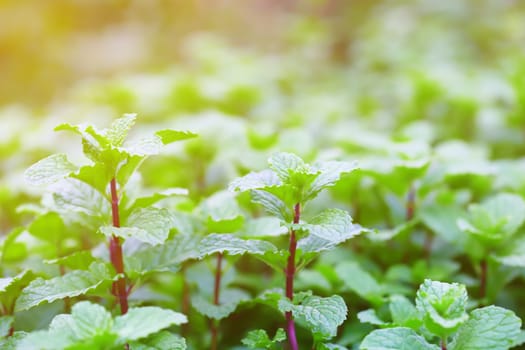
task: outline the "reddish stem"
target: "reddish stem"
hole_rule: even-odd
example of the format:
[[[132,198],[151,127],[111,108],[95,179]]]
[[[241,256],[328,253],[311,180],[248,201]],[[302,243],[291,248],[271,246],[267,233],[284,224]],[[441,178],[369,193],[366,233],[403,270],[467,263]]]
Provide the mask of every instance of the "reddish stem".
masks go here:
[[[218,252],[217,257],[217,261],[215,274],[214,293],[214,304],[219,306],[220,289],[222,273],[222,266],[223,254]]]
[[[214,289],[214,297],[213,301],[214,305],[219,305],[220,295],[220,289],[222,273],[222,266],[223,254],[219,252],[217,256],[217,261],[215,274]],[[218,324],[215,320],[211,320],[211,350],[217,350],[218,332]]]
[[[6,307],[6,305],[4,304],[2,304],[2,311],[3,315],[7,316],[15,314],[14,313],[14,302],[10,307]],[[9,329],[8,334],[7,336],[9,337],[13,335],[14,333],[14,326],[11,326]]]
[[[64,313],[66,313],[66,314],[71,312],[71,301],[69,297],[66,297],[63,299],[64,303]],[[64,265],[60,265],[59,268],[60,274],[61,276],[65,275],[66,272],[65,267]]]
[[[409,221],[413,219],[415,210],[415,189],[413,184],[412,184],[407,195],[406,204],[406,220]]]
[[[181,268],[182,282],[182,303],[181,310],[182,308],[182,313],[186,315],[190,315],[190,308],[191,304],[190,297],[190,289],[186,277],[187,264],[183,263]],[[181,326],[181,335],[186,338],[189,331],[189,325],[190,324],[186,323]]]
[[[293,287],[295,271],[296,270],[295,263],[295,258],[297,245],[297,241],[294,229],[290,229],[290,238],[289,253],[286,270],[285,269],[286,279],[286,296],[289,300],[293,301]],[[287,323],[287,334],[291,350],[298,350],[298,345],[296,336],[295,327],[293,316],[291,311],[285,312],[285,316]],[[293,223],[298,224],[300,220],[300,216],[301,210],[300,203],[297,203],[294,207],[294,216]]]
[[[447,339],[443,338],[441,340],[441,350],[447,350],[447,347],[446,340]]]
[[[119,237],[112,235],[109,244],[111,262],[118,274],[124,275],[124,267],[122,247]],[[113,282],[112,291],[116,296],[120,304],[121,314],[126,314],[128,310],[128,299],[127,301],[128,294],[125,277],[121,277],[117,281]],[[110,183],[112,214],[113,227],[120,227],[119,208],[119,201],[117,191],[116,181],[114,177]]]

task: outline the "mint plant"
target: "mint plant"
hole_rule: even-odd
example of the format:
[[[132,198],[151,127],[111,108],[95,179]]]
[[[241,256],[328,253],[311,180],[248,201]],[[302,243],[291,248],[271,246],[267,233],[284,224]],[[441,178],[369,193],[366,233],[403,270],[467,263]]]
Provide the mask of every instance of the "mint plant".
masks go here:
[[[97,232],[107,237],[109,249],[109,263],[84,251],[66,255],[60,247],[67,235],[57,237],[57,258],[53,262],[61,266],[62,275],[49,279],[37,278],[23,290],[16,302],[15,311],[26,310],[44,303],[91,293],[100,294],[109,284],[119,306],[121,315],[127,314],[129,307],[128,297],[134,284],[128,277],[124,262],[123,241],[132,239],[147,245],[157,245],[165,242],[173,225],[172,215],[166,208],[151,206],[158,201],[169,196],[185,194],[184,190],[172,189],[142,197],[134,195],[133,191],[125,191],[127,185],[133,177],[141,163],[149,156],[159,153],[163,145],[196,136],[192,133],[165,129],[138,141],[125,143],[125,139],[135,120],[135,115],[127,115],[117,120],[107,129],[99,130],[90,125],[61,124],[55,129],[71,131],[81,136],[84,155],[92,162],[79,168],[67,160],[64,154],[51,155],[32,166],[26,171],[26,180],[35,185],[50,185],[50,197],[43,202],[43,217],[31,224],[30,231],[37,235],[43,230],[56,228],[57,218],[51,213],[58,213],[68,227],[79,228],[91,235]],[[73,268],[70,272],[65,273],[64,267]],[[61,231],[54,231],[56,236]]]
[[[491,349],[506,350],[520,344],[520,335],[521,321],[512,311],[493,305],[480,308],[467,312],[467,291],[464,285],[456,283],[444,283],[426,279],[419,288],[416,298],[416,307],[403,297],[392,297],[389,308],[391,314],[392,322],[385,322],[378,318],[371,318],[367,315],[368,320],[387,328],[375,330],[365,337],[359,347],[363,350],[405,349],[448,350]]]
[[[196,136],[191,133],[166,129],[159,131],[153,136],[124,146],[124,142],[128,133],[135,121],[135,115],[130,114],[114,121],[110,127],[100,131],[90,125],[79,125],[61,124],[54,130],[65,130],[74,132],[82,137],[83,152],[93,163],[79,168],[68,161],[65,155],[61,154],[52,155],[40,161],[26,171],[27,180],[36,185],[49,184],[65,178],[62,182],[55,186],[54,203],[58,211],[66,215],[72,214],[74,220],[106,235],[109,240],[109,255],[111,264],[118,276],[112,285],[112,294],[116,295],[122,315],[127,312],[129,289],[126,280],[121,240],[132,237],[150,244],[160,244],[167,238],[169,219],[167,212],[161,209],[141,207],[140,200],[130,204],[128,208],[121,208],[121,201],[126,185],[135,171],[147,156],[158,154],[163,145]],[[121,228],[121,219],[125,219],[126,226]],[[111,219],[111,226],[107,225],[108,215]],[[149,204],[156,199],[142,201]]]
[[[506,193],[502,193],[488,198],[480,204],[471,204],[468,208],[468,214],[463,218],[459,218],[457,222],[459,229],[466,233],[469,240],[467,243],[469,246],[468,253],[473,262],[479,266],[479,298],[483,301],[487,296],[487,289],[491,284],[496,285],[494,282],[489,280],[489,266],[491,266],[493,271],[498,267],[498,259],[507,254],[504,251],[517,233],[519,229],[525,221],[525,200],[518,195]],[[498,291],[493,286],[492,291]],[[495,293],[492,293],[491,299],[493,298]]]
[[[359,225],[353,224],[350,215],[343,210],[333,209],[325,210],[306,222],[302,216],[302,211],[307,203],[315,198],[322,190],[335,184],[343,175],[356,169],[356,165],[351,163],[335,161],[320,162],[309,165],[296,155],[288,153],[277,153],[268,159],[269,169],[251,173],[230,183],[230,189],[238,191],[250,191],[253,202],[260,204],[270,213],[279,219],[282,225],[288,228],[288,249],[267,253],[260,258],[279,271],[283,271],[285,276],[285,299],[279,299],[277,303],[278,309],[285,314],[286,322],[286,333],[291,350],[296,350],[300,347],[296,337],[295,319],[299,321],[312,331],[316,346],[335,335],[335,330],[346,318],[346,306],[342,298],[335,296],[324,298],[302,294],[294,295],[294,280],[297,272],[320,252],[332,248],[364,231]],[[312,317],[312,312],[320,316]]]

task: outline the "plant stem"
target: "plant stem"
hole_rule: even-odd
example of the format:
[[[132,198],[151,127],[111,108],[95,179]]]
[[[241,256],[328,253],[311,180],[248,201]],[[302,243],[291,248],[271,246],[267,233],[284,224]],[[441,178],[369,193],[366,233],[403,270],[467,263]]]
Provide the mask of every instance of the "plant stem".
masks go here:
[[[71,312],[71,301],[69,297],[66,297],[63,299],[64,303],[64,313],[66,313],[67,314]],[[65,267],[64,265],[60,265],[59,268],[60,274],[61,276],[65,275],[66,271],[65,272]]]
[[[413,184],[411,184],[410,187],[409,191],[407,195],[406,204],[406,221],[409,221],[413,219],[415,210],[415,189]]]
[[[290,235],[289,254],[287,263],[287,267],[285,272],[286,276],[286,296],[289,300],[293,301],[293,286],[295,271],[295,257],[297,245],[297,241],[294,229],[290,230]],[[293,316],[291,311],[285,312],[285,317],[287,322],[287,326],[286,328],[290,346],[291,350],[298,350],[298,345],[296,336],[295,327]],[[300,220],[300,216],[301,210],[300,203],[297,203],[294,207],[294,216],[293,223],[298,224]]]
[[[441,350],[447,350],[447,347],[446,338],[442,338],[441,341]]]
[[[219,252],[217,256],[217,261],[215,274],[214,289],[214,299],[213,301],[214,305],[219,305],[220,293],[220,289],[222,273],[222,266],[223,254]],[[218,321],[214,320],[210,320],[211,322],[211,350],[217,350],[218,330]]]
[[[222,264],[223,256],[222,252],[217,254],[217,259],[215,275],[214,292],[214,301],[213,301],[215,305],[219,305],[220,289],[222,273]]]
[[[124,275],[124,266],[122,250],[122,246],[119,237],[112,235],[109,244],[111,262],[118,274]],[[128,301],[127,299],[128,295],[125,277],[120,277],[117,281],[113,282],[112,291],[116,296],[120,304],[121,314],[126,314],[128,310]],[[120,227],[119,208],[119,200],[117,192],[116,179],[112,178],[110,184],[113,227]]]
[[[190,315],[190,307],[191,303],[190,298],[190,289],[186,277],[187,266],[187,262],[182,264],[181,270],[182,280],[182,304],[181,309],[183,314]],[[189,330],[189,326],[187,322],[181,326],[181,334],[183,337],[187,337]]]
[[[484,299],[486,295],[487,277],[487,261],[486,259],[482,259],[480,263],[480,270],[481,268],[480,275],[480,288],[479,295],[480,299]]]
[[[2,305],[2,309],[3,315],[7,316],[15,314],[14,313],[14,302],[12,306],[8,308],[3,304]],[[12,325],[9,329],[8,334],[7,336],[9,337],[13,335],[14,333],[14,326]]]

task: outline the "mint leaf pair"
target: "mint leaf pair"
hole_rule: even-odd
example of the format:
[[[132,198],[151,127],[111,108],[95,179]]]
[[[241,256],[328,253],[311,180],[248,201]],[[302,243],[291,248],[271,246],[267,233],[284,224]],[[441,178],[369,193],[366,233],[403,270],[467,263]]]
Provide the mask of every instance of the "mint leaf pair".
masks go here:
[[[297,203],[305,204],[317,196],[323,189],[333,186],[343,175],[358,169],[355,163],[336,161],[317,162],[311,165],[307,164],[299,157],[290,153],[276,153],[268,159],[269,169],[258,172],[253,172],[232,182],[228,188],[233,191],[251,191],[253,201],[262,205],[270,213],[287,222],[293,221],[293,206]]]

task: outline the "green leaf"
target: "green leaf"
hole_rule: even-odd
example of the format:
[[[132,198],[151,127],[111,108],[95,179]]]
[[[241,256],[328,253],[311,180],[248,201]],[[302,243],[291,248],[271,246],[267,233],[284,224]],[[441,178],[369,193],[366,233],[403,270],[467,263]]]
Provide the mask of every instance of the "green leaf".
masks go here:
[[[269,166],[284,183],[290,182],[291,179],[294,173],[310,173],[310,168],[304,162],[301,158],[294,154],[290,153],[280,152],[282,153],[276,153],[271,156],[268,161]],[[312,172],[311,174],[315,175],[317,172]]]
[[[419,335],[413,329],[400,327],[398,328],[392,328],[375,330],[365,337],[360,346],[359,350],[439,350],[439,347],[428,343],[425,338]]]
[[[495,306],[488,306],[473,311],[470,315],[470,319],[460,327],[449,348],[452,350],[506,350],[513,346],[520,333],[521,321],[512,311]]]
[[[466,239],[465,235],[458,227],[456,223],[461,213],[459,206],[452,206],[434,205],[424,207],[419,211],[419,215],[423,223],[437,235],[450,243],[454,243],[463,246]]]
[[[130,341],[144,338],[172,325],[178,325],[188,321],[185,316],[176,312],[156,307],[150,307],[130,308],[127,314],[117,317],[113,320],[110,313],[102,306],[86,301],[82,301],[73,306],[71,315],[63,314],[56,316],[50,324],[49,330],[33,332],[26,337],[20,344],[20,349],[36,349],[49,350],[72,349],[78,350],[101,349],[113,349],[117,344],[121,347]],[[180,339],[174,339],[165,333],[153,336],[146,340],[146,344],[152,344],[153,347],[162,344],[176,344],[181,349],[186,349]]]
[[[124,114],[124,116],[115,120],[108,129],[104,130],[103,133],[109,141],[113,147],[119,147],[123,144],[126,137],[127,137],[128,133],[131,128],[135,123],[136,118],[136,114]]]
[[[332,286],[330,278],[328,278],[333,276],[326,276],[329,274],[323,274],[324,271],[313,270],[309,269],[301,269],[299,273],[296,275],[295,286],[300,290],[308,290],[312,289],[317,290],[321,290],[324,292],[328,292],[332,290]]]
[[[338,209],[327,209],[312,219],[310,223],[297,225],[302,230],[307,231],[310,235],[298,241],[298,247],[305,252],[318,252],[329,249],[365,231],[361,226],[353,224],[350,215],[345,211]]]
[[[288,250],[278,250],[272,251],[268,250],[265,254],[261,255],[255,255],[255,259],[256,258],[262,261],[280,273],[282,272],[286,265],[289,253]]]
[[[126,227],[122,227],[104,226],[100,227],[100,231],[104,234],[109,237],[113,235],[126,239],[132,237],[145,243],[155,245],[164,243],[168,237],[171,226],[171,217],[167,209],[163,208],[148,207],[146,208],[139,208],[130,214],[126,220]]]
[[[311,198],[315,197],[320,191],[328,187],[334,186],[341,178],[345,174],[347,174],[359,168],[358,167],[356,162],[350,163],[351,162],[333,161],[327,161],[323,162],[313,163],[312,170],[315,172],[319,172],[319,174],[313,182],[310,189],[308,193],[308,197]]]
[[[410,233],[418,222],[417,219],[403,222],[395,227],[388,229],[383,229],[371,231],[366,237],[372,241],[381,242],[388,241],[396,237],[406,235]]]
[[[125,161],[121,162],[116,170],[116,175],[113,173],[110,174],[111,177],[115,176],[118,184],[120,184],[121,188],[124,188],[129,181],[134,172],[135,172],[145,159],[145,156],[133,155],[129,155]],[[109,181],[105,182],[109,184]]]
[[[242,343],[247,346],[251,349],[273,349],[276,343],[286,340],[286,333],[282,328],[278,328],[273,339],[270,338],[265,330],[260,329],[251,331],[242,339]]]
[[[162,331],[152,335],[145,339],[139,342],[134,341],[130,342],[129,341],[130,349],[137,350],[186,350],[186,343],[185,339],[177,335],[171,333],[167,331]]]
[[[106,224],[111,221],[111,209],[109,203],[102,193],[89,185],[79,180],[72,178],[68,178],[55,184],[53,196],[56,209],[61,215],[68,220],[85,226],[95,231],[102,225]]]
[[[229,192],[224,191],[220,191],[210,196],[203,201],[200,205],[200,210],[208,217],[213,221],[219,222],[220,221],[227,221],[235,219],[241,215],[241,211],[236,201],[234,196]]]
[[[235,198],[231,192],[224,191],[220,191],[205,199],[200,205],[200,209],[203,215],[207,220],[208,232],[234,232],[241,228],[244,221],[244,218]]]
[[[316,296],[307,296],[297,305],[292,304],[289,300],[284,298],[279,301],[278,307],[281,312],[291,311],[294,317],[297,321],[305,324],[309,330],[311,330],[316,340],[328,340],[336,335],[338,326],[340,326],[346,318],[347,312],[347,307],[343,299],[337,295],[324,298]]]
[[[20,332],[15,332],[12,336],[2,339],[0,339],[0,346],[2,350],[22,350],[24,349],[20,347],[20,341],[25,337],[26,337],[27,333],[18,331]],[[29,350],[31,349],[26,349]]]
[[[72,254],[59,258],[46,260],[45,263],[50,264],[54,264],[66,267],[73,270],[88,270],[90,265],[97,260],[93,256],[90,251],[78,251]]]
[[[454,332],[464,323],[468,320],[468,316],[466,312],[467,300],[467,292],[464,285],[456,283],[452,284],[434,281],[427,279],[423,283],[419,288],[416,298],[416,305],[417,309],[423,317],[424,324],[428,330],[442,338],[446,337]]]
[[[518,335],[513,343],[512,347],[513,347],[525,344],[525,330],[520,330],[519,335]]]
[[[0,338],[2,338],[6,337],[9,333],[12,325],[14,321],[14,316],[1,316],[0,319]]]
[[[152,306],[147,306],[145,307],[131,308],[126,314],[115,318],[113,330],[122,340],[135,340],[146,337],[161,330],[169,327],[173,325],[179,325],[187,322],[187,317],[184,315],[170,310]]]
[[[287,183],[283,183],[279,178],[275,172],[267,169],[260,172],[253,172],[243,177],[234,180],[229,186],[229,191],[251,191],[252,201],[263,205],[267,211],[287,222],[291,220],[292,216],[291,210],[295,204],[302,201],[306,190],[310,182],[315,178],[316,174],[304,173],[291,173]]]
[[[160,130],[155,133],[155,135],[159,137],[162,143],[165,145],[178,141],[186,140],[189,139],[197,137],[198,135],[188,131],[182,131],[170,129],[163,129],[165,130]]]
[[[417,309],[406,297],[399,295],[395,295],[390,297],[390,302],[389,307],[392,318],[394,324],[398,326],[407,327],[414,329],[418,329],[422,325],[422,321],[419,314]]]
[[[108,267],[103,263],[95,262],[90,265],[89,271],[81,270],[76,270],[61,276],[46,280],[39,278],[32,281],[22,292],[16,302],[15,311],[27,310],[44,302],[51,302],[68,297],[73,297],[85,294],[95,290],[114,278],[110,273]]]
[[[283,235],[288,233],[288,229],[284,226],[281,226],[281,220],[274,217],[258,217],[246,221],[244,226],[240,231],[239,235],[247,238],[261,238],[279,236]]]
[[[506,266],[515,267],[525,267],[525,238],[519,238],[516,240],[514,240],[509,244],[496,256],[492,256],[495,260],[502,264]]]
[[[378,326],[388,325],[388,323],[379,318],[379,317],[374,309],[369,309],[358,312],[357,316],[358,320],[362,323],[368,323],[374,325],[380,325]]]
[[[171,215],[167,209],[164,208],[149,207],[145,208],[140,208],[134,211],[126,218],[125,222],[126,226],[138,228],[139,229],[145,231],[149,239],[144,238],[144,241],[148,241],[153,242],[150,244],[162,243],[167,239],[171,226],[172,220]]]
[[[111,315],[103,306],[85,301],[74,304],[72,309],[71,322],[68,323],[77,340],[93,338],[100,334],[110,333],[113,326],[113,321]]]
[[[286,222],[291,221],[292,216],[290,207],[289,209],[284,201],[279,198],[273,194],[263,190],[253,190],[250,192],[252,197],[252,202],[262,205],[266,210],[269,213]]]
[[[136,252],[131,256],[125,258],[126,273],[135,273],[141,275],[155,271],[176,271],[181,263],[190,259],[197,259],[199,256],[199,236],[177,234],[174,238],[167,241],[161,245],[147,247],[147,248]]]
[[[262,255],[268,252],[276,251],[277,249],[274,245],[268,242],[260,240],[246,240],[238,238],[231,234],[211,234],[204,237],[199,244],[199,255],[201,258],[216,253],[222,253],[226,252],[231,255],[236,255],[248,253],[254,255]]]
[[[2,243],[1,250],[1,261],[4,262],[16,261],[20,261],[26,258],[28,254],[28,248],[25,243],[16,241],[25,231],[24,227],[19,227],[14,229],[5,236]]]
[[[50,325],[49,330],[33,332],[21,341],[20,349],[33,349],[50,350],[71,349],[80,350],[112,348],[116,341],[117,337],[112,330],[113,324],[113,320],[110,313],[101,306],[87,301],[83,301],[73,305],[71,314],[62,314],[55,316]]]
[[[35,331],[30,333],[19,341],[16,348],[18,350],[56,350],[71,349],[71,345],[75,343],[74,335],[62,329],[56,329],[58,330],[40,331]]]
[[[92,163],[94,164],[86,165],[82,166],[78,171],[70,175],[72,177],[79,180],[84,183],[88,184],[103,194],[107,191],[109,184],[111,180],[114,176],[114,172],[109,171],[105,165],[101,163]],[[119,184],[122,186],[126,183],[117,179]]]
[[[282,185],[282,182],[277,175],[272,171],[267,169],[259,172],[252,172],[240,178],[236,179],[229,184],[229,191],[238,191],[242,192],[250,190],[263,189],[271,187],[277,187]]]
[[[22,291],[35,277],[31,271],[26,270],[13,277],[0,278],[0,302],[7,310],[11,310],[14,306],[16,300],[20,295]]]
[[[28,228],[28,232],[32,235],[38,238],[51,243],[55,245],[60,243],[60,241],[65,237],[66,229],[63,221],[57,213],[49,212],[37,217]]]
[[[26,170],[24,174],[24,177],[27,182],[35,186],[48,185],[57,181],[67,176],[78,169],[76,166],[68,161],[66,154],[54,154],[39,161]]]
[[[489,198],[480,205],[476,204],[470,205],[468,209],[469,215],[466,220],[462,219],[458,219],[458,225],[460,229],[490,244],[500,241],[513,235],[525,220],[525,201],[519,195],[502,193]]]
[[[92,126],[87,124],[76,125],[72,125],[68,123],[58,125],[59,126],[55,127],[55,131],[70,131],[76,133],[82,137],[83,152],[88,158],[94,162],[102,162],[103,160],[102,154],[103,150],[109,147],[110,143],[106,136]]]
[[[341,345],[328,343],[317,344],[316,350],[348,350],[348,348]]]
[[[335,269],[338,277],[343,281],[345,288],[352,291],[363,298],[375,304],[380,304],[382,301],[383,290],[381,286],[371,274],[361,268],[359,264],[355,262],[348,261],[337,265]]]
[[[135,163],[141,162],[141,158],[153,155],[159,154],[162,149],[164,145],[160,137],[155,136],[151,136],[138,140],[139,141],[130,142],[124,149],[129,155],[133,156],[137,156]],[[136,164],[134,168],[137,166]]]
[[[223,289],[220,294],[219,305],[214,304],[201,295],[194,295],[191,299],[192,305],[198,312],[207,317],[218,320],[225,318],[235,311],[235,310],[240,303],[244,301],[250,300],[250,295],[243,291],[238,289]]]
[[[156,203],[161,200],[175,196],[184,196],[188,195],[188,190],[181,188],[172,188],[157,192],[156,192],[148,196],[137,198],[133,203],[128,210],[130,213],[139,208],[144,208],[152,205]]]

